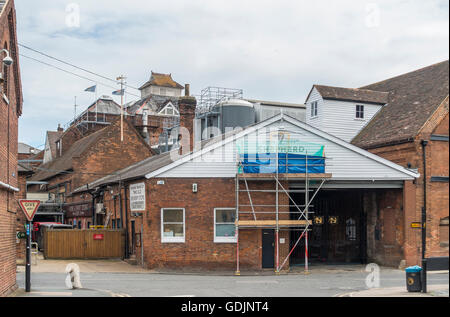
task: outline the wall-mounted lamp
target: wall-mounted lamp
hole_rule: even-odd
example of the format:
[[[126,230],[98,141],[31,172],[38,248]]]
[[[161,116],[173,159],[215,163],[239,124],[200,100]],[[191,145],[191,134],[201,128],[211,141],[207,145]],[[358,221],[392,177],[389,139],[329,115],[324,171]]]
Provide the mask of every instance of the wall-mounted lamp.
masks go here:
[[[3,63],[5,66],[9,66],[13,64],[13,59],[11,58],[9,53],[8,50],[4,49],[3,48],[0,52],[1,53],[6,53],[6,57],[3,59]]]

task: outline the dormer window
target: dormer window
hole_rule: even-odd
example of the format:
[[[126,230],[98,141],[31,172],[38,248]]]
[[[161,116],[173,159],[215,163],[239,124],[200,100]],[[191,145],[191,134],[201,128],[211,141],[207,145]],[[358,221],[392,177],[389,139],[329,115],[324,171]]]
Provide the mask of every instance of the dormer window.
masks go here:
[[[356,116],[354,116],[358,119],[364,119],[364,105],[356,105]]]
[[[311,103],[311,118],[317,117],[318,115],[318,103],[319,102],[315,101]]]
[[[162,115],[179,116],[179,111],[170,103],[169,103],[158,113]]]

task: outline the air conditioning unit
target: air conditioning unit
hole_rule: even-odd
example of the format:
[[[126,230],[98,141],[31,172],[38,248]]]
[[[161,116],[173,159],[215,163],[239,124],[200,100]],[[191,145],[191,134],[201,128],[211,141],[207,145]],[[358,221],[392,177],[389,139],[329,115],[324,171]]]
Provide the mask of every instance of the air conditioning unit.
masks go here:
[[[103,203],[97,203],[96,206],[96,214],[103,214],[105,213],[105,209],[103,207]]]

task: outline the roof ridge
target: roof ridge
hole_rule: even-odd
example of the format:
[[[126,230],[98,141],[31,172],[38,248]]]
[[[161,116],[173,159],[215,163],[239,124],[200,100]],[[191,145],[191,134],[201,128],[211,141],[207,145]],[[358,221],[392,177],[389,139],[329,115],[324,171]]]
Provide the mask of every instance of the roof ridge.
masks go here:
[[[422,67],[418,69],[407,72],[379,81],[363,86],[359,87],[363,89],[366,87],[367,87],[379,84],[387,81],[411,74],[413,73],[422,71],[428,68],[431,68],[447,62],[448,64],[449,60],[448,59],[440,62],[439,62],[426,66]]]

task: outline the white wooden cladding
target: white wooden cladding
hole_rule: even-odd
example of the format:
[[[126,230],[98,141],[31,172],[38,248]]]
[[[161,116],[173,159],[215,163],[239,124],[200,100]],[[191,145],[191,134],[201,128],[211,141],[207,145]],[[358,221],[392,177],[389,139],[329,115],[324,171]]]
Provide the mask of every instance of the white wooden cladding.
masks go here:
[[[255,140],[274,131],[281,129],[289,132],[292,136],[305,142],[320,144],[325,146],[326,165],[325,172],[333,174],[332,179],[337,180],[400,180],[413,179],[414,177],[400,166],[377,157],[367,152],[347,144],[347,147],[342,140],[337,140],[332,137],[328,137],[322,133],[319,134],[282,119],[272,123],[265,127],[250,133],[245,136],[249,140]],[[152,175],[156,177],[191,178],[200,177],[235,177],[237,169],[237,159],[236,140],[231,140],[227,139],[223,144],[215,149],[172,168]]]

